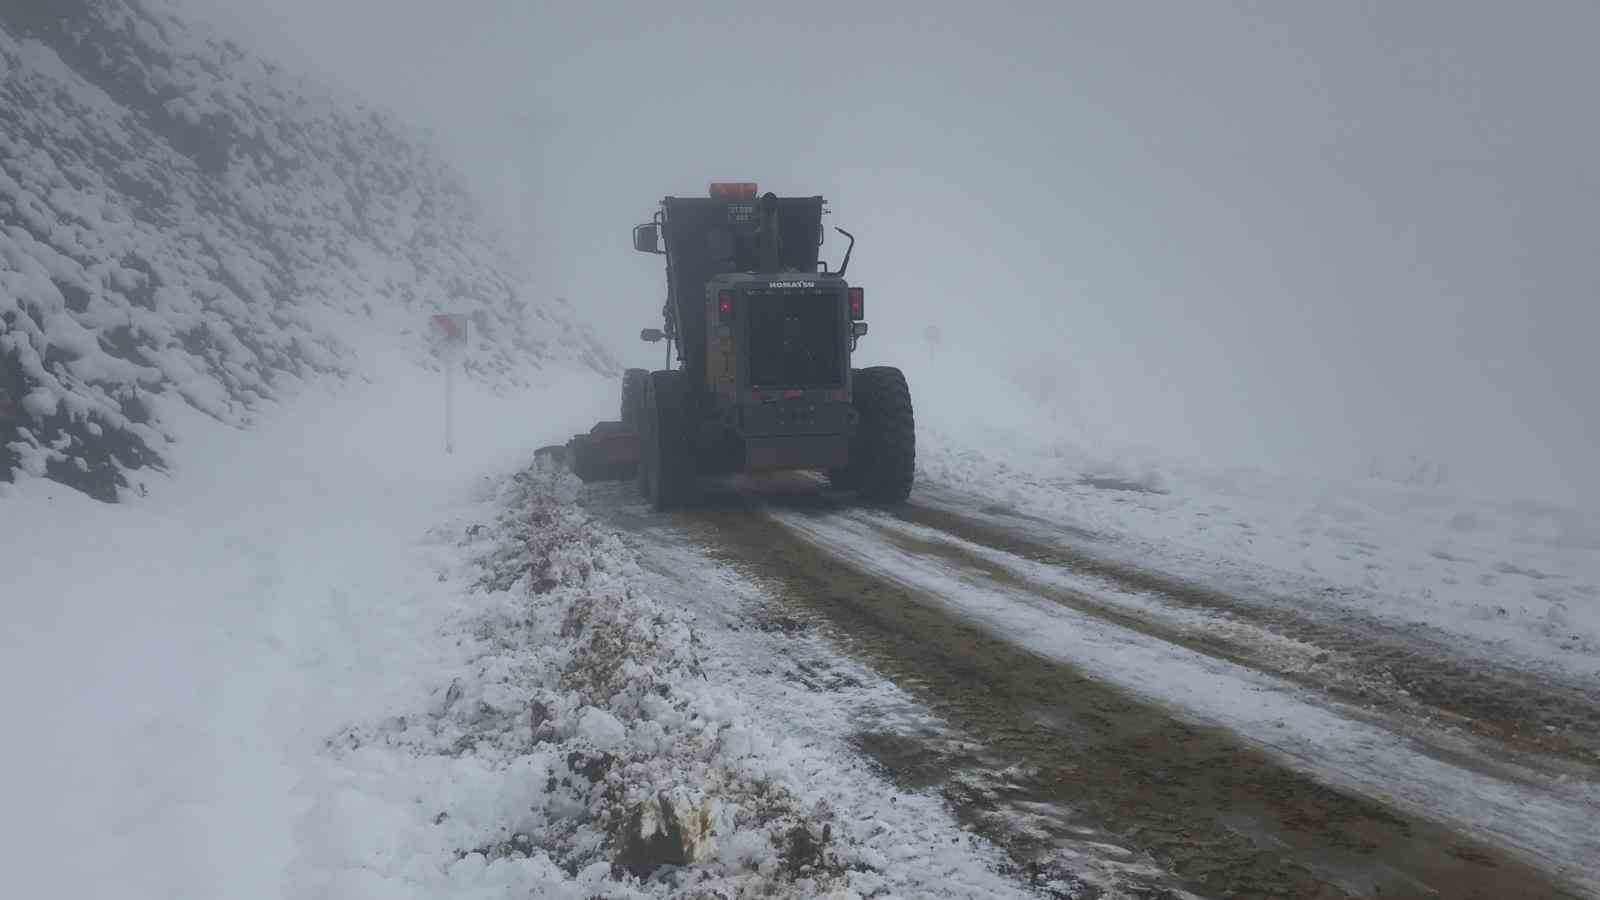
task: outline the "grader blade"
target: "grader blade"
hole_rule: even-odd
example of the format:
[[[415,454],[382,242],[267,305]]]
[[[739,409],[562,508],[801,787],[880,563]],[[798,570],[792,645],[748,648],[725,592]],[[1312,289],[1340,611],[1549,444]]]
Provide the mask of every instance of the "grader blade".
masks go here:
[[[572,472],[585,482],[616,480],[624,480],[634,477],[640,458],[639,435],[619,421],[603,421],[595,425],[588,433],[575,435],[567,444],[567,462]]]

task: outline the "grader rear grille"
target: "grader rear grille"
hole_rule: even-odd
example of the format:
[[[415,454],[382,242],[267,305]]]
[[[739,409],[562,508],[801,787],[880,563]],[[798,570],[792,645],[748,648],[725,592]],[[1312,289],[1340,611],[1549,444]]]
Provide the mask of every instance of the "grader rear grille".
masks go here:
[[[750,384],[754,387],[823,387],[843,384],[844,378],[842,329],[843,325],[842,308],[836,291],[818,289],[754,290],[748,292],[748,327]]]

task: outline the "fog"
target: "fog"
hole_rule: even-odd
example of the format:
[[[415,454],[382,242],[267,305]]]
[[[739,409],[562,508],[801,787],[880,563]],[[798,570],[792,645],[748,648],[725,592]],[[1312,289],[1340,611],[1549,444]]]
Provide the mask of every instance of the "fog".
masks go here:
[[[1436,460],[1465,489],[1600,501],[1596,336],[1600,334],[1600,120],[1593,115],[1593,85],[1600,84],[1600,8],[1588,3],[1088,4],[536,4],[497,0],[273,0],[187,0],[263,53],[432,127],[461,161],[543,291],[591,310],[596,329],[630,365],[659,365],[659,349],[636,342],[637,328],[655,324],[665,285],[659,258],[632,252],[628,234],[664,194],[702,195],[709,180],[752,180],[781,194],[825,194],[836,224],[858,235],[850,280],[866,286],[872,332],[861,344],[867,362],[908,360],[915,399],[945,417],[1044,416],[1086,442],[1220,465],[1269,463],[1348,476],[1376,457]],[[1005,377],[963,397],[952,393],[975,367]],[[836,264],[844,243],[831,233],[825,252]]]

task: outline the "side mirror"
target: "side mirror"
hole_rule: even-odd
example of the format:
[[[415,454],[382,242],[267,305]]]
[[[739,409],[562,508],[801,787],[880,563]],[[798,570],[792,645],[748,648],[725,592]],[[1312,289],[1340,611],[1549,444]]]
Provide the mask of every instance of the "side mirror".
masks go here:
[[[858,338],[868,333],[868,322],[854,322],[852,325],[852,335]]]
[[[636,251],[659,254],[663,252],[659,248],[659,233],[656,225],[652,223],[635,226],[633,230],[633,241]]]
[[[661,329],[649,328],[641,330],[640,335],[641,340],[652,343],[658,342],[664,339],[665,335]]]

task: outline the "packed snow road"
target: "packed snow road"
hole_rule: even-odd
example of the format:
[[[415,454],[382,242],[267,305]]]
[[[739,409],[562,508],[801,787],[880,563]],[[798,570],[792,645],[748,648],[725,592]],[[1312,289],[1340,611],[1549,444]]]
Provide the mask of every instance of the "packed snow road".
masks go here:
[[[852,742],[901,787],[940,796],[957,818],[1007,850],[1020,869],[1042,879],[1074,879],[1130,897],[1179,891],[1211,896],[1551,897],[1600,895],[1600,702],[1593,688],[1461,656],[1441,637],[1281,599],[1236,596],[1151,572],[1097,551],[1098,536],[1010,513],[951,490],[923,486],[910,504],[889,512],[863,509],[804,475],[715,485],[697,510],[652,517],[626,485],[590,485],[584,505],[638,539],[644,558],[684,580],[684,554],[699,554],[731,567],[771,596],[755,627],[829,644],[921,703],[921,715],[862,703],[851,711]],[[819,692],[840,690],[826,666],[797,656],[772,662]]]

